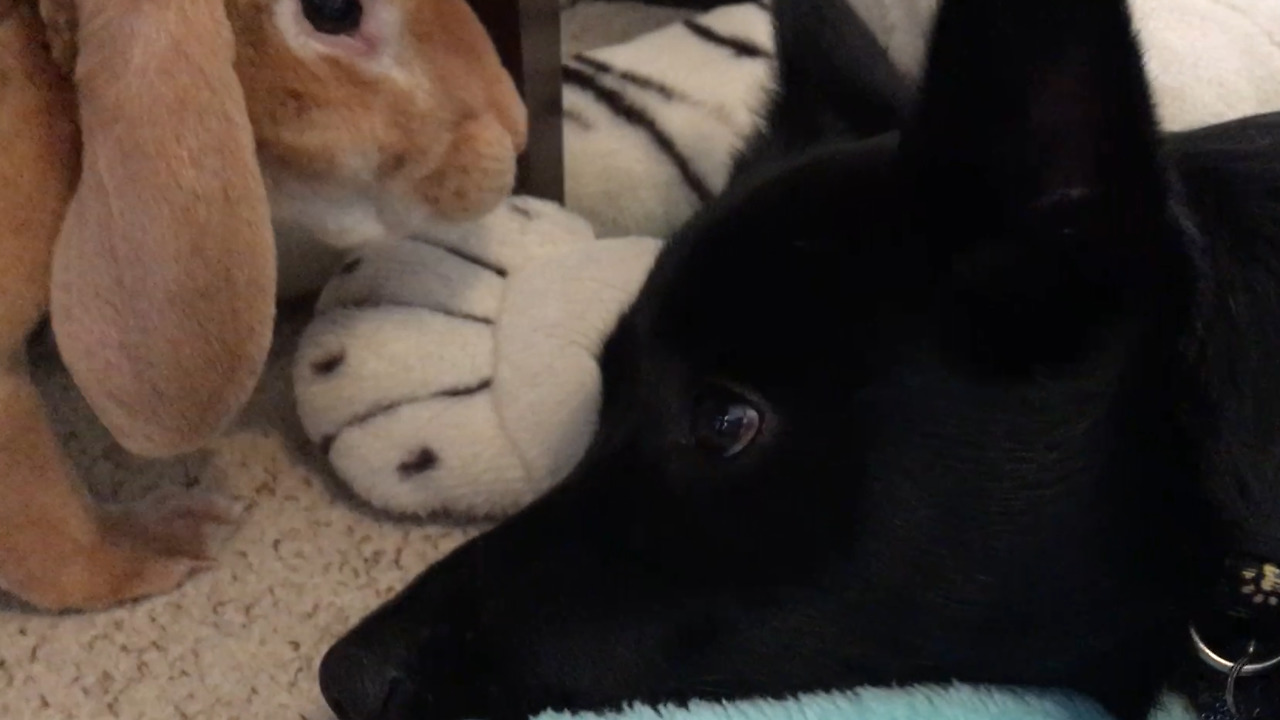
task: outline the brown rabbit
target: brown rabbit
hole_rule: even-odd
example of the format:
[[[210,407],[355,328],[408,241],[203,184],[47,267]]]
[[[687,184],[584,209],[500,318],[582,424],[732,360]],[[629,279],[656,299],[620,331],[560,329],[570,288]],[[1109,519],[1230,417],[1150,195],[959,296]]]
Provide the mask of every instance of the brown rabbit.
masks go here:
[[[210,538],[235,521],[235,506],[218,496],[167,493],[127,505],[96,506],[65,460],[28,373],[24,339],[47,311],[61,354],[91,407],[124,448],[144,456],[165,456],[193,450],[221,431],[243,405],[259,377],[271,340],[277,269],[272,230],[301,232],[336,245],[372,240],[434,222],[464,220],[482,214],[509,193],[525,138],[525,110],[483,27],[463,0],[0,0],[0,291],[0,587],[43,609],[95,609],[170,590],[211,562]]]

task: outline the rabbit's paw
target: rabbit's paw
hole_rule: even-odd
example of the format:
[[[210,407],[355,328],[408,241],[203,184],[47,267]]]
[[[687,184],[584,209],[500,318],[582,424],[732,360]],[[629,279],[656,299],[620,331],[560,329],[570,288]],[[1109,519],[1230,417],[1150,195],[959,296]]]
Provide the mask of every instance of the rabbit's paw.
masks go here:
[[[238,527],[245,508],[242,502],[212,492],[171,488],[156,491],[142,499],[131,503],[110,505],[103,507],[103,523],[108,535],[118,538],[119,544],[128,544],[148,549],[158,557],[172,558],[175,569],[185,560],[193,571],[207,567],[213,562],[215,549],[229,538]]]

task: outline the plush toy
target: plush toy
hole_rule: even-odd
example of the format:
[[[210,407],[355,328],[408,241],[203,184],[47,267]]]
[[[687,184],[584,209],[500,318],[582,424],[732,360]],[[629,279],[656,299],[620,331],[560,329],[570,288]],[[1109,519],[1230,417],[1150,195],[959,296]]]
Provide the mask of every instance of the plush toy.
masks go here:
[[[574,713],[548,712],[536,716],[534,720],[916,720],[923,717],[932,720],[1112,720],[1111,716],[1094,703],[1072,694],[974,685],[953,684],[884,688],[868,688],[844,692],[813,693],[780,700],[750,700],[724,703],[703,701],[656,707],[637,705],[616,711],[600,713]],[[1196,720],[1197,714],[1181,696],[1166,694],[1149,716],[1149,720]]]
[[[319,297],[316,318],[301,338],[293,372],[299,414],[305,430],[356,494],[383,510],[399,513],[491,517],[508,514],[535,498],[576,463],[593,433],[599,393],[597,356],[618,315],[635,296],[661,243],[641,236],[598,240],[587,222],[552,202],[517,196],[473,226],[364,248],[354,253]]]
[[[153,457],[195,450],[223,428],[253,391],[270,345],[277,286],[273,229],[342,246],[404,235],[442,220],[469,221],[485,214],[510,192],[525,133],[524,108],[486,33],[464,0],[336,0],[0,0],[0,320],[0,588],[44,609],[97,608],[169,590],[210,562],[212,538],[233,521],[235,508],[225,499],[201,494],[166,493],[128,504],[97,505],[64,458],[27,369],[24,340],[47,311],[61,356],[89,405],[125,449]]]
[[[773,69],[769,10],[752,2],[718,8],[624,43],[583,54],[566,65],[567,212],[531,198],[514,199],[474,226],[363,249],[330,282],[317,307],[317,318],[302,338],[294,372],[298,409],[306,431],[329,459],[339,479],[372,505],[398,514],[488,516],[510,513],[558,480],[580,455],[592,434],[598,387],[596,354],[616,318],[640,286],[658,243],[634,237],[593,241],[594,235],[663,236],[723,187],[735,152],[753,128]],[[1280,19],[1280,2],[1248,0],[1248,22],[1210,3],[1202,16],[1172,0],[1168,17],[1135,0],[1144,9],[1138,28],[1158,48],[1152,69],[1167,124],[1184,126],[1219,117],[1223,106],[1234,111],[1280,109],[1280,49],[1256,37],[1265,24]],[[1169,54],[1193,17],[1209,21],[1194,30],[1213,48],[1236,36],[1247,42],[1230,57],[1255,57],[1276,71],[1217,81],[1236,65],[1224,55],[1220,72],[1207,65],[1182,80],[1162,64],[1180,68],[1196,51]],[[905,27],[929,21],[936,0],[885,5],[883,0],[854,0],[909,71],[913,64]],[[1222,87],[1233,88],[1231,102],[1193,102],[1194,98],[1219,98]]]
[[[459,225],[355,250],[322,290],[314,320],[300,340],[294,367],[295,396],[301,424],[343,482],[361,499],[385,511],[404,514],[497,517],[515,511],[542,492],[574,465],[593,435],[599,388],[597,354],[618,316],[636,294],[661,243],[651,237],[669,233],[723,187],[738,149],[749,135],[766,100],[773,66],[772,23],[767,7],[747,2],[724,6],[621,43],[578,54],[565,63],[566,209],[531,197],[513,198],[474,225]]]
[[[735,157],[746,137],[754,130],[765,104],[774,67],[772,21],[767,7],[746,1],[728,5],[638,36],[632,40],[577,54],[563,65],[565,181],[565,205],[590,221],[601,238],[629,235],[666,237],[726,183]]]

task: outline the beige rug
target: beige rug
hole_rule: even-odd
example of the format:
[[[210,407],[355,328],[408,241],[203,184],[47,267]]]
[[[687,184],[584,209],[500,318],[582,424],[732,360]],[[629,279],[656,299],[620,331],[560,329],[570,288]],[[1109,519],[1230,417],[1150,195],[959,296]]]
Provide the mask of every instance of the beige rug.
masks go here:
[[[172,462],[141,462],[120,452],[88,411],[46,343],[37,348],[38,376],[59,428],[96,493],[109,497],[132,497],[162,483],[199,484],[231,493],[251,504],[244,524],[223,549],[220,566],[170,595],[100,614],[55,617],[0,610],[0,718],[7,720],[189,720],[328,719],[315,682],[318,657],[342,631],[476,529],[441,526],[412,526],[373,517],[338,500],[328,487],[322,464],[311,455],[293,416],[288,367],[294,340],[305,316],[295,311],[283,317],[272,363],[242,424],[203,454]]]
[[[166,482],[217,488],[250,503],[244,524],[222,550],[220,566],[169,595],[99,614],[52,617],[24,613],[0,602],[0,720],[331,720],[315,684],[321,653],[345,630],[434,561],[481,528],[401,523],[356,509],[333,492],[323,461],[311,450],[295,418],[289,370],[296,339],[309,314],[305,307],[282,310],[274,354],[256,395],[236,428],[204,453],[170,462],[145,462],[129,456],[116,447],[73,387],[48,341],[36,345],[36,375],[73,460],[98,496],[113,498],[136,497]],[[564,13],[564,54],[623,40],[681,17],[684,12],[629,3],[579,4]]]

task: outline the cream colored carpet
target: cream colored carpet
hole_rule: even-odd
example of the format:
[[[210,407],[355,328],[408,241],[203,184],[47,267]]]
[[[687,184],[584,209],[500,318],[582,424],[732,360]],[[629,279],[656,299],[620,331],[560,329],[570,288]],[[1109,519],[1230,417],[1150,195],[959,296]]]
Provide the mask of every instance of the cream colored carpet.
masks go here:
[[[140,462],[121,453],[93,418],[45,343],[37,349],[40,381],[61,432],[95,492],[108,497],[131,497],[166,482],[219,488],[251,504],[244,524],[222,550],[220,566],[170,595],[101,614],[41,617],[12,610],[0,611],[0,718],[7,720],[260,720],[320,720],[330,718],[318,694],[315,671],[321,653],[342,631],[476,529],[441,526],[410,526],[371,516],[346,505],[329,491],[322,464],[311,456],[293,417],[288,368],[293,342],[303,318],[296,311],[283,319],[272,364],[240,426],[204,453],[173,462]]]
[[[47,616],[26,613],[0,601],[0,720],[331,720],[317,689],[316,670],[321,653],[345,630],[434,561],[481,528],[400,523],[356,509],[332,491],[323,462],[310,450],[295,417],[288,369],[296,338],[307,317],[306,308],[283,310],[273,357],[256,395],[237,427],[201,454],[170,462],[140,462],[115,446],[74,389],[48,341],[36,344],[36,373],[59,430],[77,466],[98,496],[120,498],[136,497],[166,482],[217,488],[250,503],[245,522],[222,550],[220,566],[172,594],[100,614]],[[679,18],[683,12],[618,2],[606,6],[584,3],[564,12],[565,53],[620,41]]]

